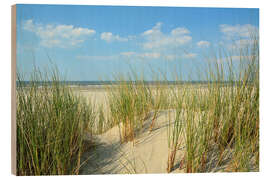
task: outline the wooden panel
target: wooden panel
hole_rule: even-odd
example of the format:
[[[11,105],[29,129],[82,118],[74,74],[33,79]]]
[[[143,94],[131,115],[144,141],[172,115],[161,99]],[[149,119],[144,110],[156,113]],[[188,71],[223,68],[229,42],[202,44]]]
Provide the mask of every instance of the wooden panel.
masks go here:
[[[11,170],[12,174],[16,175],[16,5],[13,5],[11,11],[11,56],[11,87],[11,112]]]

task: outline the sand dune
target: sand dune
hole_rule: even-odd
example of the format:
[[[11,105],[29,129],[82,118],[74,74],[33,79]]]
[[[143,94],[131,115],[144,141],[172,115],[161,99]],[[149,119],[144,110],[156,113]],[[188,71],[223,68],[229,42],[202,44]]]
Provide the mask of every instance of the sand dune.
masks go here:
[[[172,123],[177,112],[173,109],[166,109],[159,112],[151,132],[149,132],[150,127],[154,114],[153,112],[150,112],[148,118],[144,121],[143,128],[136,132],[135,138],[133,141],[125,143],[121,143],[120,130],[121,124],[115,126],[103,133],[95,136],[90,139],[94,139],[95,147],[86,151],[83,155],[82,158],[83,165],[80,170],[80,174],[105,174],[150,173],[167,173],[167,167],[169,151],[168,142],[168,135],[169,123]],[[206,163],[203,172],[216,172],[233,171],[227,168],[226,164],[232,160],[233,149],[225,149],[223,153],[223,159],[221,164],[219,161],[220,153],[216,144],[212,142],[208,150],[206,157]],[[109,93],[105,88],[100,88],[98,89],[94,89],[74,90],[75,94],[82,96],[93,103],[97,107],[102,104],[102,107],[106,118],[111,118],[107,116],[109,113],[108,99]],[[179,169],[180,162],[186,152],[186,148],[181,146],[185,144],[183,134],[180,137],[181,143],[177,150],[173,168],[172,169],[171,173],[185,172],[187,169]],[[193,110],[196,125],[202,115],[206,111],[197,111]],[[250,170],[257,171],[254,159],[248,163]],[[184,104],[181,114],[182,118],[185,122],[187,109]],[[192,89],[192,91],[198,90],[203,93],[208,89],[197,89],[194,87],[188,90],[190,94]],[[176,89],[177,93],[181,94],[181,92]]]
[[[153,129],[151,133],[149,132],[149,128],[151,121],[151,116],[145,121],[144,128],[138,132],[134,141],[122,144],[120,142],[119,126],[116,126],[104,133],[95,137],[95,138],[98,143],[94,152],[90,151],[85,153],[83,158],[85,159],[89,158],[87,162],[81,170],[81,174],[112,174],[135,173],[166,173],[168,153],[167,128],[168,128],[168,113],[176,113],[172,110],[168,110],[166,111],[161,111],[156,121]],[[179,161],[179,157],[176,157],[176,166]],[[175,168],[174,172],[180,172],[177,167]],[[176,153],[179,155],[180,153]]]

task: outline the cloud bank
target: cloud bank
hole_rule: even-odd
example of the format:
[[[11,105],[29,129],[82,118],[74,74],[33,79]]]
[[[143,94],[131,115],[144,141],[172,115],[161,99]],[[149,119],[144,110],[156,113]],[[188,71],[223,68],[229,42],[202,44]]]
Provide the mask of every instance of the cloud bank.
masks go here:
[[[95,30],[86,28],[78,27],[74,27],[73,25],[69,25],[59,24],[58,25],[50,24],[45,25],[43,24],[35,24],[32,20],[28,20],[23,23],[23,29],[34,33],[40,38],[41,42],[40,41],[41,46],[47,47],[50,48],[55,47],[66,48],[75,47],[81,44],[88,38],[94,35],[96,32]]]
[[[206,41],[199,41],[198,43],[197,41],[197,46],[201,48],[208,47],[210,46],[210,42]]]
[[[100,37],[101,39],[109,43],[110,42],[117,41],[121,42],[125,42],[128,41],[128,38],[121,37],[118,35],[114,35],[110,32],[103,32]]]
[[[145,41],[142,45],[145,50],[155,50],[166,49],[170,48],[177,47],[184,45],[188,43],[192,40],[192,37],[188,34],[190,34],[190,31],[187,29],[183,27],[178,27],[172,30],[171,31],[169,34],[165,34],[161,31],[162,23],[160,22],[158,22],[153,28],[146,31],[142,33],[142,35],[145,40]]]
[[[254,26],[249,24],[242,25],[236,24],[238,25],[233,25],[224,24],[220,25],[220,30],[225,36],[225,37],[229,38],[240,37],[245,38],[249,38],[252,34],[253,33],[257,33],[258,30],[257,27]]]

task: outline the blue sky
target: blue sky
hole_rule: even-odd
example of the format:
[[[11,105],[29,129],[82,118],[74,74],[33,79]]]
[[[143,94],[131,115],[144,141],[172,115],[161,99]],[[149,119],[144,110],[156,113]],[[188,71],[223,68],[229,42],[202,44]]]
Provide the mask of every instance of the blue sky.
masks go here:
[[[90,80],[108,80],[113,78],[113,74],[120,72],[125,73],[130,71],[130,67],[134,68],[140,75],[143,71],[146,79],[152,80],[151,68],[155,71],[161,71],[167,75],[168,79],[172,79],[172,72],[177,68],[181,69],[183,74],[190,74],[191,69],[204,67],[206,64],[204,57],[220,47],[226,47],[226,49],[232,49],[249,43],[249,32],[259,30],[259,9],[204,8],[158,7],[94,6],[42,5],[17,5],[17,68],[27,76],[33,69],[33,63],[42,69],[51,64],[50,61],[57,66],[61,74],[63,74],[67,80],[78,80],[83,81]]]

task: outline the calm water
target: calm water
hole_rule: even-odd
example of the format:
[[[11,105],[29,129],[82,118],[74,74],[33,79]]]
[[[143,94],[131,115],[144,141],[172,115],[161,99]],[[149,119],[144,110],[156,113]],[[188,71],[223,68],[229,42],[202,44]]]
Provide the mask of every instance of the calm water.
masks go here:
[[[60,81],[61,84],[72,85],[82,86],[95,85],[115,85],[120,84],[125,82],[128,83],[139,84],[143,83],[148,85],[165,84],[163,85],[170,84],[168,85],[179,84],[206,84],[209,82],[205,81]],[[48,81],[38,81],[34,83],[37,84],[41,84],[39,85],[47,84],[51,84],[54,82]],[[27,86],[31,84],[34,81],[21,81],[20,83],[23,85]],[[19,83],[20,82],[16,81],[16,84],[19,85]],[[227,83],[225,82],[224,82],[225,84]]]

